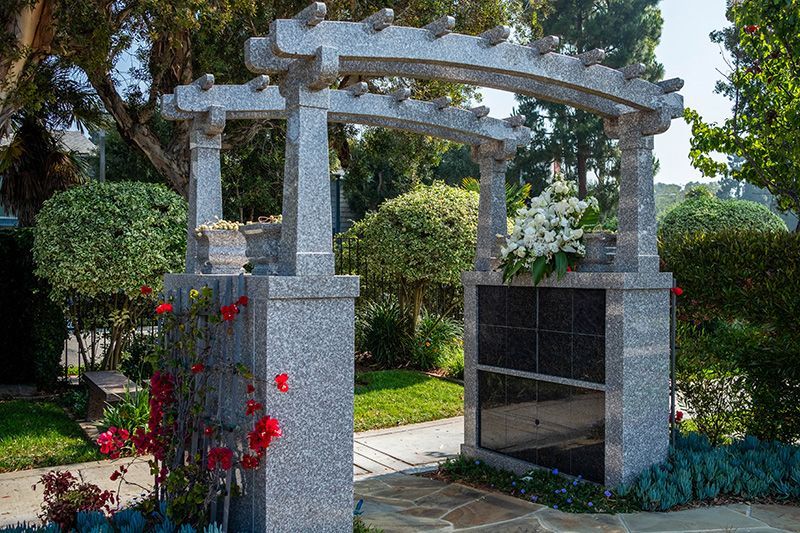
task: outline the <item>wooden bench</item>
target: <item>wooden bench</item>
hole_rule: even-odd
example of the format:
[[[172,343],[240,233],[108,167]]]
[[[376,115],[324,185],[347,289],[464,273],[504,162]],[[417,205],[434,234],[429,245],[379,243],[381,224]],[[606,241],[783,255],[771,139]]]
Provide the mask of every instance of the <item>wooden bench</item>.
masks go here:
[[[95,371],[83,373],[83,378],[88,388],[89,396],[87,412],[87,420],[97,420],[102,419],[105,408],[107,404],[113,404],[117,403],[123,399],[127,393],[134,395],[138,393],[139,387],[132,381],[123,374],[117,371]]]

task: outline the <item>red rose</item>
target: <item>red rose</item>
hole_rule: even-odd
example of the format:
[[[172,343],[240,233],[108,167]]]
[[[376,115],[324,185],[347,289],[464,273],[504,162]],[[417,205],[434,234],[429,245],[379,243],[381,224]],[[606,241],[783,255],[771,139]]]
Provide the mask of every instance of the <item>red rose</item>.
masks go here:
[[[248,383],[247,386],[247,394],[251,394],[255,392],[255,387],[252,383]]]
[[[111,481],[115,481],[121,476],[121,472],[117,470],[116,470],[111,474],[110,479]]]
[[[202,363],[197,363],[191,366],[191,371],[193,374],[197,374],[203,372],[205,368],[204,364]]]
[[[249,454],[246,454],[242,456],[241,464],[244,469],[253,469],[258,468],[260,464],[260,460],[258,456]]]
[[[246,402],[246,415],[249,416],[253,414],[258,411],[263,409],[263,405],[255,400],[251,399]]]
[[[165,313],[169,313],[173,312],[173,307],[171,303],[168,303],[164,302],[166,303],[162,303],[156,307],[156,314],[160,315]]]
[[[681,296],[683,293],[684,292],[682,288],[678,287],[673,287],[671,290],[671,292],[677,296]]]
[[[288,381],[288,374],[284,373],[275,376],[275,382],[277,387],[280,392],[284,393],[289,390]]]
[[[249,302],[249,298],[245,295],[241,295],[243,296],[240,296],[236,303],[237,305],[242,306],[247,306]]]
[[[146,285],[141,285],[140,290],[141,294],[146,296],[151,294],[153,290],[152,288]]]

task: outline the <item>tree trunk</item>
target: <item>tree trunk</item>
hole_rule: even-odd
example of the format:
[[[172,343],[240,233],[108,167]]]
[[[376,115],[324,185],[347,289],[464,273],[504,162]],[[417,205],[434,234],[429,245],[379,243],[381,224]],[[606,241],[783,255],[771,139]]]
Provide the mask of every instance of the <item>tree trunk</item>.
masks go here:
[[[587,173],[588,147],[583,139],[579,139],[578,142],[576,158],[577,177],[578,185],[578,197],[582,199],[586,197],[587,193]]]
[[[147,158],[159,173],[163,175],[172,189],[187,199],[188,195],[189,158],[188,151],[188,125],[184,121],[176,123],[170,150],[164,147],[156,134],[150,129],[148,125],[139,121],[139,117],[133,113],[117,91],[112,79],[104,72],[99,73],[87,73],[90,82],[97,92],[109,113],[113,116],[121,136],[130,144],[137,147]]]
[[[11,116],[18,110],[18,102],[15,102],[14,93],[23,74],[28,66],[39,61],[50,49],[54,33],[53,22],[53,0],[39,0],[31,4],[26,4],[15,14],[7,14],[3,18],[7,17],[5,32],[16,37],[15,47],[19,51],[19,55],[0,59],[0,124],[0,138],[8,133]]]

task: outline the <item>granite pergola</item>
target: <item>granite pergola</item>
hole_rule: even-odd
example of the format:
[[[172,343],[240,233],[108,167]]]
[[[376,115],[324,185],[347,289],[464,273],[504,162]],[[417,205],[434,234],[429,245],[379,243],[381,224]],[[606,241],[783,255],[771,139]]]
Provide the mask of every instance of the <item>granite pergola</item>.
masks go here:
[[[242,86],[215,85],[208,75],[164,98],[166,117],[193,121],[189,229],[222,213],[219,180],[220,137],[227,119],[287,119],[283,214],[278,275],[249,275],[243,280],[251,302],[245,314],[245,352],[251,351],[254,374],[267,377],[285,371],[294,377],[291,395],[266,392],[265,403],[284,424],[284,437],[266,458],[266,469],[243,481],[245,496],[238,499],[233,528],[238,531],[348,531],[352,528],[353,304],[358,292],[358,278],[334,275],[331,239],[327,125],[329,121],[387,126],[469,143],[481,168],[478,244],[474,271],[465,273],[465,453],[520,471],[538,464],[612,485],[630,480],[642,469],[665,458],[668,444],[669,330],[669,291],[672,274],[659,272],[653,192],[653,138],[682,113],[681,79],[654,84],[641,79],[645,67],[636,64],[617,70],[601,65],[604,53],[597,49],[576,57],[555,53],[559,39],[550,36],[524,46],[508,42],[509,28],[497,27],[476,36],[453,34],[454,18],[445,16],[422,28],[394,27],[392,9],[384,9],[360,22],[325,21],[325,4],[316,1],[291,20],[274,20],[266,37],[250,38],[245,45],[245,64],[259,76]],[[508,287],[493,269],[500,248],[496,235],[506,233],[505,165],[529,135],[518,117],[501,121],[489,118],[486,109],[463,110],[448,108],[448,101],[416,102],[404,90],[389,96],[367,94],[363,83],[344,90],[329,89],[341,76],[391,76],[442,80],[496,88],[585,109],[604,118],[607,135],[618,140],[622,154],[618,235],[614,259],[533,288],[530,279],[518,279]],[[167,287],[202,286],[215,276],[196,274],[195,265],[187,261],[187,274],[167,276]],[[272,87],[264,74],[281,73],[281,87]]]
[[[389,95],[369,94],[367,84],[360,81],[343,90],[329,90],[327,121],[385,127],[432,136],[472,146],[474,158],[481,170],[481,184],[494,195],[505,196],[504,176],[508,160],[514,156],[518,147],[526,145],[530,139],[530,130],[523,126],[524,116],[513,116],[503,120],[488,117],[489,109],[482,105],[468,110],[451,107],[449,98],[443,97],[428,103],[411,99],[409,89],[402,88]],[[162,113],[167,120],[192,120],[190,148],[191,152],[188,237],[186,272],[199,273],[194,236],[197,226],[222,218],[222,195],[219,163],[223,131],[227,120],[256,119],[264,120],[287,119],[289,115],[284,97],[277,86],[269,86],[269,76],[261,75],[242,85],[215,85],[213,75],[206,74],[191,84],[176,87],[174,94],[163,96]],[[478,264],[489,265],[496,234],[505,230],[505,213],[493,212],[488,197],[484,195],[486,215],[480,228]],[[284,224],[283,236],[288,239],[291,224]],[[294,198],[292,189],[285,191],[290,200]],[[327,241],[317,244],[323,248],[331,246]],[[287,251],[292,244],[287,242],[283,245]],[[310,213],[297,213],[298,218]]]

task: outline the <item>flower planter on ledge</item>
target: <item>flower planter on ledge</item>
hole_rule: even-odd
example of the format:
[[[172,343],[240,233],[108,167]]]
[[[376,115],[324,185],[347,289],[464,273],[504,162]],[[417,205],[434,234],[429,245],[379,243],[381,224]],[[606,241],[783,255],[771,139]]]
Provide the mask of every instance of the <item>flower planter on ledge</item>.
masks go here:
[[[578,270],[586,272],[608,272],[613,271],[613,261],[615,256],[616,248],[617,235],[613,233],[599,232],[593,232],[584,234],[582,241],[586,249],[586,254],[580,261],[578,265]]]
[[[245,254],[245,241],[241,234],[232,230],[206,229],[196,234],[197,248],[197,258],[202,274],[239,274],[248,260]]]
[[[281,223],[257,222],[240,226],[239,231],[246,241],[246,258],[253,266],[252,275],[274,275],[278,273],[278,268],[281,234]]]

